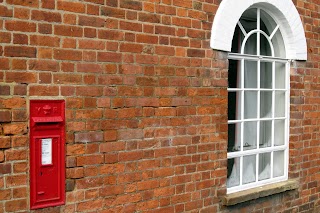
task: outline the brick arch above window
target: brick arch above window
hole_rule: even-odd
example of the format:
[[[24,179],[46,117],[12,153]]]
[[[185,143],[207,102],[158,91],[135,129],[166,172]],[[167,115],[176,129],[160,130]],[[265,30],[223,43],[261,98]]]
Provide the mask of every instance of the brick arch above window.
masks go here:
[[[212,26],[210,46],[214,49],[231,52],[231,46],[235,28],[243,12],[252,6],[258,6],[262,8],[278,22],[285,44],[287,59],[303,60],[307,60],[307,47],[305,35],[302,23],[298,12],[295,6],[291,0],[223,0],[220,5],[217,12]]]

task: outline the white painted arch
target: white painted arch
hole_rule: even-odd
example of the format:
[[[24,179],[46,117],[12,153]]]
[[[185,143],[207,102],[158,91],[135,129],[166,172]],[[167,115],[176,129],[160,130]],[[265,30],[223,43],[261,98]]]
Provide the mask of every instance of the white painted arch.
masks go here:
[[[211,48],[224,51],[231,51],[232,40],[237,22],[238,22],[243,12],[250,7],[257,6],[264,9],[280,26],[280,29],[285,43],[286,55],[287,59],[303,60],[307,60],[307,47],[305,35],[302,23],[298,12],[292,0],[223,0],[220,5],[216,14],[212,27],[210,44]]]

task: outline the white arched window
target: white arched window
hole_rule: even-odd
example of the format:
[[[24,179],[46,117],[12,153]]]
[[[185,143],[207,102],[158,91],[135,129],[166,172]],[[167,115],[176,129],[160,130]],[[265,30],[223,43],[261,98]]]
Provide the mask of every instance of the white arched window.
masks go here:
[[[229,24],[234,22],[232,36],[226,36],[228,26],[217,32],[212,32],[211,46],[216,49],[229,51],[228,57],[229,61],[228,80],[228,134],[227,193],[235,192],[268,184],[288,180],[289,127],[290,67],[289,59],[306,59],[306,45],[303,30],[301,36],[301,22],[292,22],[290,18],[296,17],[291,14],[288,18],[283,10],[289,6],[286,11],[294,11],[294,15],[298,15],[291,1],[285,0],[279,5],[276,0],[272,6],[272,0],[267,3],[261,1],[241,1],[241,6],[234,0],[223,0],[214,21],[213,30],[217,30],[217,26],[221,26],[220,19],[233,13],[225,9],[239,5],[243,10],[237,20],[233,18],[222,21]],[[223,43],[216,43],[222,39]],[[287,1],[287,5],[282,3]]]

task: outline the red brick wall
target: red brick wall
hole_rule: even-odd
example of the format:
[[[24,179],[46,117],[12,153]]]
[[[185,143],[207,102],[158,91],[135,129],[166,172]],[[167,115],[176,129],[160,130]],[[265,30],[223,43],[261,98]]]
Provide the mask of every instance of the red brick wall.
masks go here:
[[[226,192],[227,98],[227,75],[228,63],[226,53],[212,50],[209,46],[211,25],[220,0],[146,0],[142,1],[122,0],[112,0],[52,1],[0,0],[0,123],[0,212],[29,212],[29,121],[28,105],[30,99],[64,99],[66,103],[66,205],[48,209],[38,210],[34,212],[190,212],[238,212],[240,208],[244,212],[311,212],[319,206],[320,173],[319,168],[319,80],[318,76],[319,60],[319,1],[294,0],[303,21],[309,49],[308,62],[293,62],[291,73],[290,177],[299,179],[301,185],[298,190],[276,195],[228,208],[221,206],[220,199]]]

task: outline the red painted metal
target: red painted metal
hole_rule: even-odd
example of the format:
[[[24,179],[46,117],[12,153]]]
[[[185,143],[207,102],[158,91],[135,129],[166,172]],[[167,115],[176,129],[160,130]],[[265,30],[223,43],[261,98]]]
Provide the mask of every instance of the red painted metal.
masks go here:
[[[65,124],[65,104],[64,100],[31,100],[30,103],[30,208],[35,209],[61,205],[65,203]]]

